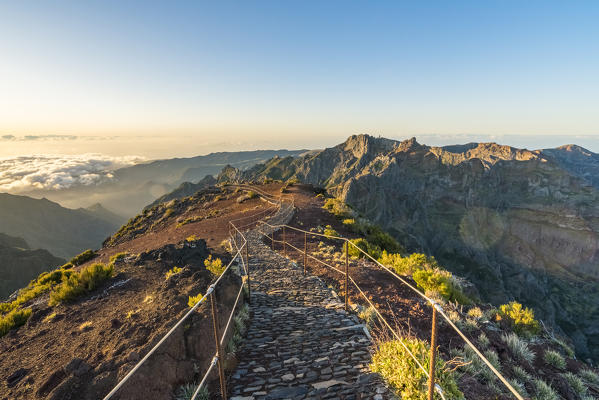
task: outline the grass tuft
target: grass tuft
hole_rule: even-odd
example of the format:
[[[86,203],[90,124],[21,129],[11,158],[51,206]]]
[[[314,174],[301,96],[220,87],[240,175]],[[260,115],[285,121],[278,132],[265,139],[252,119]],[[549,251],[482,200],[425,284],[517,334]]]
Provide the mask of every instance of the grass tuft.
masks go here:
[[[0,338],[6,334],[11,330],[19,327],[26,323],[26,322],[31,315],[32,311],[30,308],[19,310],[15,309],[6,314],[7,315],[0,316]]]
[[[541,379],[534,379],[535,395],[532,400],[559,400],[560,398],[559,396],[551,386]]]
[[[502,334],[502,339],[506,344],[510,350],[513,356],[519,360],[531,363],[533,362],[536,356],[535,352],[529,348],[528,343],[524,340],[514,333],[508,334]]]
[[[546,350],[543,357],[546,364],[550,365],[558,369],[562,370],[566,368],[566,362],[564,358],[559,352],[552,350]]]
[[[61,284],[54,288],[50,295],[49,305],[56,305],[63,302],[71,301],[84,294],[95,289],[102,283],[113,275],[114,269],[112,264],[106,266],[103,264],[93,264],[77,272],[72,273],[68,277],[64,276]]]

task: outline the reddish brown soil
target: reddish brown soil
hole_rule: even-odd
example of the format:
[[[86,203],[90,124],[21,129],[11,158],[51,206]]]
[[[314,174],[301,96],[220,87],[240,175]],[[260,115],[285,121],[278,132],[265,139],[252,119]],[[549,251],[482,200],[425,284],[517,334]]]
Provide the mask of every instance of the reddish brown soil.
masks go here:
[[[229,221],[271,208],[270,204],[258,198],[236,203],[241,194],[225,188],[225,197],[211,205],[210,210],[219,210],[218,216],[178,227],[176,221],[204,213],[203,207],[195,207],[182,214],[175,214],[165,223],[128,242],[99,250],[96,258],[88,263],[107,262],[111,256],[125,251],[133,256],[115,265],[115,276],[100,288],[69,304],[49,307],[47,294],[33,301],[31,306],[33,313],[26,325],[0,338],[0,399],[96,399],[104,396],[174,324],[188,309],[188,296],[205,292],[213,277],[203,266],[203,260],[209,253],[228,258],[220,243],[229,236]],[[199,380],[214,354],[213,328],[209,312],[209,301],[200,307],[198,312],[178,329],[118,393],[117,399],[170,399],[178,385]],[[239,281],[230,274],[217,289],[221,329],[225,324],[239,287]],[[206,249],[199,240],[195,249],[182,241],[192,234],[208,243]],[[183,272],[167,281],[164,274],[174,266],[184,267]],[[272,193],[280,193],[280,185],[272,185],[265,188]]]

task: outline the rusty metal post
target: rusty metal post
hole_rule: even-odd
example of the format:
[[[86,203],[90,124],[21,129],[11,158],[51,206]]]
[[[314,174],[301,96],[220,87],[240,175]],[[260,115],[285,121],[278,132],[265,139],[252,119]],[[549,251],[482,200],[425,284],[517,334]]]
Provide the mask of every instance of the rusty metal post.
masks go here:
[[[432,316],[431,344],[430,351],[430,364],[429,369],[428,392],[428,400],[433,400],[434,391],[435,387],[435,370],[436,352],[437,330],[437,310],[434,303],[431,311],[433,311]]]
[[[251,304],[251,294],[250,277],[250,273],[249,254],[249,244],[246,240],[246,267],[247,271],[246,272],[247,276],[248,296],[248,304]]]
[[[303,270],[304,275],[306,274],[307,258],[307,234],[305,231],[304,238],[304,255]]]
[[[283,246],[284,256],[287,257],[286,240],[286,230],[284,225],[283,228]]]
[[[212,316],[214,331],[215,343],[218,360],[218,364],[219,376],[221,391],[221,395],[223,399],[227,399],[226,385],[225,378],[223,363],[224,354],[220,343],[220,339],[218,319],[216,302],[215,291],[215,287],[212,287],[212,291],[210,294]]]
[[[348,279],[349,273],[349,260],[348,255],[349,243],[346,242],[345,257],[346,261],[345,266],[345,308],[346,312],[348,310],[349,292],[349,277]]]

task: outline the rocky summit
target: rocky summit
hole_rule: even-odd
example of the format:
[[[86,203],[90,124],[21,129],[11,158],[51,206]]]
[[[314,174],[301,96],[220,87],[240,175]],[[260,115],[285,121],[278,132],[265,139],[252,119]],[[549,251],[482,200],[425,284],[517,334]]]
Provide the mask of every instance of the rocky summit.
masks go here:
[[[597,176],[599,156],[578,146],[569,145],[553,149],[533,150],[519,149],[494,143],[477,143],[440,147],[422,145],[414,138],[402,142],[359,134],[349,137],[344,143],[297,158],[276,158],[245,171],[227,168],[219,176],[219,180],[295,179],[323,187],[390,232],[412,251],[423,251],[433,255],[449,269],[475,283],[480,299],[496,304],[516,299],[533,308],[544,324],[571,338],[580,357],[599,360],[599,282],[598,254],[599,244],[599,196]]]

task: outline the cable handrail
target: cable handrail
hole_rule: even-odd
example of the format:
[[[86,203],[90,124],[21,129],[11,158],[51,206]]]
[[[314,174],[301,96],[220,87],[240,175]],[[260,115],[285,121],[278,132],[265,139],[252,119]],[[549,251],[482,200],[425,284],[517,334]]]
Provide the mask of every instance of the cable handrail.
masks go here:
[[[329,235],[317,232],[313,232],[285,224],[270,224],[264,221],[258,221],[261,225],[265,225],[274,230],[279,229],[289,229],[309,235],[343,241],[348,246],[350,245],[373,262],[409,288],[415,293],[429,303],[448,323],[453,329],[491,370],[514,396],[519,400],[525,400],[513,387],[507,380],[476,347],[445,313],[440,304],[423,293],[396,273],[383,264],[359,247],[349,239],[341,236]],[[424,371],[426,376],[430,378],[430,375],[422,365],[408,349],[392,327],[383,317],[374,305],[352,278],[348,276],[354,285],[375,311],[378,318],[382,320],[388,328],[417,363],[420,369]],[[303,251],[292,245],[285,240],[276,240],[270,237],[259,230],[262,235],[275,242],[282,243],[293,248],[301,254]],[[342,274],[346,273],[322,261],[311,255],[306,256],[317,261]],[[437,391],[443,396],[437,385],[436,386]]]

